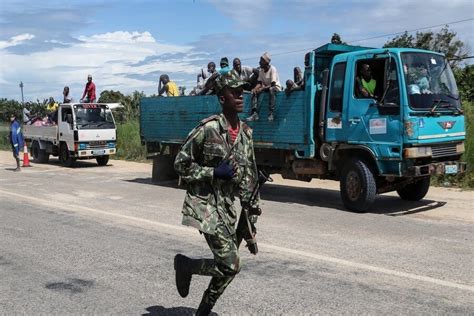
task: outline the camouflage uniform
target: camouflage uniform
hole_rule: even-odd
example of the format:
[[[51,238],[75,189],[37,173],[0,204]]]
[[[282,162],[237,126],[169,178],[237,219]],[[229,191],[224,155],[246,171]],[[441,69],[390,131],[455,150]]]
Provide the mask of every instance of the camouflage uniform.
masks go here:
[[[212,116],[202,121],[189,135],[177,156],[175,162],[175,169],[188,186],[182,211],[183,215],[182,224],[197,228],[204,236],[214,256],[214,259],[201,260],[200,266],[192,273],[196,274],[212,276],[209,286],[204,294],[203,301],[213,306],[219,297],[241,268],[240,256],[238,250],[241,240],[237,233],[236,228],[240,214],[233,205],[235,192],[243,204],[250,199],[251,192],[257,181],[257,172],[254,155],[251,129],[241,121],[239,132],[233,144],[228,133],[228,125],[224,114]],[[214,168],[227,158],[237,164],[236,172],[232,180],[225,181],[213,177]],[[230,72],[216,80],[218,89],[226,85],[232,87],[239,87],[243,83]],[[257,208],[258,202],[252,206]]]

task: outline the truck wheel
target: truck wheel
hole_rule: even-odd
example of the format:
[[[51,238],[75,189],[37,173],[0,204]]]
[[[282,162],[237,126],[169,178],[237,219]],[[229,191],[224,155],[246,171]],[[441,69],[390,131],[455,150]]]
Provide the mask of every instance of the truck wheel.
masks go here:
[[[64,144],[61,144],[59,156],[60,162],[66,167],[73,167],[75,162],[75,160],[70,153],[66,144],[62,143]]]
[[[164,181],[177,179],[178,177],[174,169],[174,164],[175,156],[167,155],[157,156],[153,158],[152,181]]]
[[[409,184],[402,188],[398,190],[397,191],[397,192],[401,199],[411,201],[418,201],[424,198],[428,191],[430,186],[430,178],[429,176],[421,179],[413,183]]]
[[[40,149],[39,143],[37,141],[33,141],[31,148],[31,152],[33,159],[34,162],[37,163],[47,163],[49,160],[49,154],[46,153],[46,150],[44,150]]]
[[[358,160],[351,160],[343,168],[340,183],[340,189],[342,201],[347,209],[357,212],[364,212],[368,210],[373,203],[376,195],[376,184],[374,176],[372,172],[365,162]]]
[[[107,155],[105,156],[101,156],[96,158],[97,163],[99,166],[103,166],[107,165],[107,164],[109,160],[109,156]]]

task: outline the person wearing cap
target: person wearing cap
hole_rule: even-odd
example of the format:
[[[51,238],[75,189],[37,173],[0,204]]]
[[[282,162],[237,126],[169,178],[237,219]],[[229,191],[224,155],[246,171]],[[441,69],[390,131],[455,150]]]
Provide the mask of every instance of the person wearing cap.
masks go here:
[[[259,119],[259,104],[258,99],[262,92],[269,92],[269,110],[268,121],[273,121],[274,117],[276,94],[279,91],[281,91],[281,86],[277,70],[273,65],[270,65],[271,59],[270,55],[266,51],[261,57],[259,62],[260,68],[256,86],[252,90],[252,109],[251,116],[247,118],[247,121],[255,121]]]
[[[94,83],[92,81],[92,77],[89,73],[87,80],[88,80],[85,87],[84,92],[80,100],[81,103],[91,103],[95,102],[96,98],[96,87]]]
[[[175,279],[178,292],[182,297],[188,296],[192,275],[210,276],[211,280],[195,315],[208,315],[218,299],[241,269],[239,246],[242,239],[236,230],[240,214],[233,205],[234,193],[238,192],[239,199],[244,206],[249,204],[253,189],[258,179],[251,130],[245,123],[240,120],[238,114],[242,112],[244,107],[243,94],[244,83],[233,70],[218,77],[214,82],[218,100],[222,108],[222,113],[202,120],[189,134],[175,160],[174,166],[176,171],[188,187],[182,211],[183,215],[182,224],[198,229],[204,237],[213,255],[213,259],[193,259],[178,253],[174,259]],[[258,199],[249,207],[254,210],[258,208]]]
[[[20,162],[20,150],[23,150],[24,142],[23,136],[20,124],[17,119],[16,114],[11,114],[10,119],[10,126],[9,137],[12,150],[13,154],[14,159],[15,157],[17,168],[13,170],[17,172],[21,171]]]
[[[174,97],[179,96],[179,91],[178,87],[175,82],[171,81],[170,80],[168,75],[167,74],[163,74],[162,76],[161,74],[159,81],[158,92],[159,96],[166,92],[167,97]]]

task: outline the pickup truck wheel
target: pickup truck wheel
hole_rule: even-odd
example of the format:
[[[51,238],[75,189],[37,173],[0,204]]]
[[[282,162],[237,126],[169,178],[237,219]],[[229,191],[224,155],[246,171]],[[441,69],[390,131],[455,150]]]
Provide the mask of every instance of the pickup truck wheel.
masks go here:
[[[397,192],[401,199],[411,201],[418,201],[424,198],[427,193],[429,189],[430,183],[430,178],[429,176],[421,179],[413,183],[407,185],[401,189],[398,189]]]
[[[360,160],[351,160],[343,167],[342,174],[340,181],[340,189],[342,201],[347,209],[357,212],[364,212],[368,210],[375,200],[376,192],[376,182],[373,173],[367,165],[366,163]]]
[[[73,167],[75,162],[75,160],[70,153],[66,144],[63,143],[61,146],[60,151],[59,158],[61,163],[66,167]]]
[[[33,159],[34,162],[37,163],[47,163],[49,160],[49,154],[47,154],[45,150],[40,149],[39,143],[37,141],[33,141],[31,148],[31,152]]]
[[[105,156],[101,156],[96,158],[97,163],[99,166],[103,166],[107,165],[107,164],[109,160],[109,156],[107,155]]]

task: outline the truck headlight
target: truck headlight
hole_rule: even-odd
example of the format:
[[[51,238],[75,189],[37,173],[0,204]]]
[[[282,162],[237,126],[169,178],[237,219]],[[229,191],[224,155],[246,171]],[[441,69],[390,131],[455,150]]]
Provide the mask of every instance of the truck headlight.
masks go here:
[[[464,142],[462,142],[456,145],[456,152],[461,154],[465,152],[465,147]]]
[[[79,143],[78,149],[82,150],[87,148],[87,144],[85,143]]]
[[[404,157],[407,158],[413,158],[430,157],[432,156],[432,152],[431,147],[413,147],[409,148],[405,148],[404,151]]]
[[[115,143],[114,142],[110,142],[106,145],[108,145],[108,148],[115,148]]]

